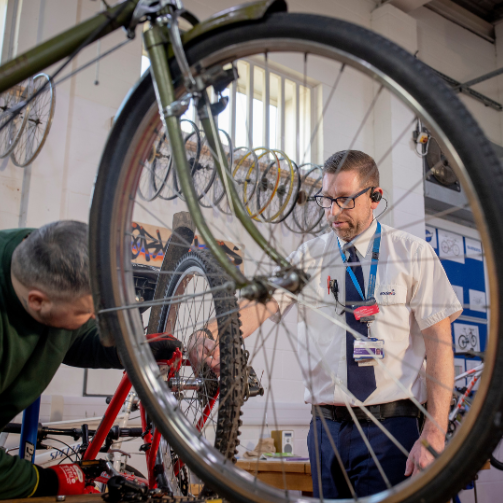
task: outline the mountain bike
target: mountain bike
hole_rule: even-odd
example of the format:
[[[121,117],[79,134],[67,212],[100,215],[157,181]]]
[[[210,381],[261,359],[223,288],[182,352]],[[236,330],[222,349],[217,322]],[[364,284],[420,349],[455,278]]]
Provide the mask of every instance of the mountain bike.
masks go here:
[[[171,323],[170,315],[162,313],[174,304],[183,316],[177,330],[189,339],[213,316],[200,303],[203,322],[194,323],[192,301],[219,293],[221,304],[234,303],[219,320],[232,328],[229,337],[218,337],[222,361],[220,379],[224,379],[226,391],[219,401],[219,411],[228,403],[235,409],[228,421],[239,429],[245,375],[244,364],[235,291],[254,305],[264,304],[275,291],[296,299],[298,317],[306,326],[313,312],[323,313],[329,327],[341,324],[334,299],[327,292],[325,277],[319,282],[311,277],[309,260],[294,266],[284,257],[312,237],[305,232],[284,239],[283,227],[270,225],[243,204],[218,135],[218,116],[229,103],[230,90],[240,89],[247,72],[237,72],[238,64],[252,60],[262,65],[266,74],[287,67],[300,83],[296,95],[307,117],[315,117],[308,126],[284,109],[283,121],[294,129],[297,154],[291,158],[298,166],[321,162],[325,152],[343,148],[373,149],[378,166],[405,166],[399,158],[411,151],[409,143],[418,120],[433,134],[466,193],[483,244],[489,281],[491,315],[485,352],[484,369],[477,395],[445,450],[420,474],[373,497],[373,501],[445,501],[472,478],[494,447],[501,433],[503,353],[499,315],[503,307],[500,287],[503,266],[493,258],[503,245],[503,223],[492,216],[502,213],[502,169],[490,145],[467,110],[439,78],[419,60],[377,34],[342,20],[307,14],[289,14],[284,0],[266,0],[227,10],[202,22],[183,9],[181,0],[125,1],[0,67],[0,93],[121,26],[132,37],[142,21],[149,24],[143,35],[151,66],[128,96],[117,116],[105,148],[96,181],[90,218],[90,243],[93,291],[102,338],[106,344],[116,344],[137,392],[158,429],[191,470],[223,496],[242,502],[300,501],[297,495],[272,488],[238,469],[195,429],[160,375],[146,340],[140,310],[158,306],[158,322]],[[213,255],[202,259],[211,266],[220,264],[224,272],[218,274],[218,283],[200,291],[196,282],[200,253],[194,248],[172,299],[160,298],[139,302],[135,295],[132,266],[132,222],[152,222],[166,226],[176,209],[158,198],[149,203],[138,196],[140,178],[160,177],[158,188],[165,182],[164,171],[154,174],[148,162],[160,131],[168,136],[178,185],[197,231]],[[309,387],[319,369],[329,369],[329,356],[313,333],[300,342],[291,322],[283,321],[276,326],[265,325],[246,341],[250,360],[259,374],[263,368],[265,396],[257,399],[265,411],[260,426],[262,434],[269,425],[281,430],[281,396],[302,401],[296,388],[285,388],[287,380]],[[192,180],[179,119],[193,103],[225,194],[219,205],[228,207],[230,215],[214,221],[211,208],[201,208]],[[423,186],[423,168],[415,170],[404,167],[400,175],[406,191],[390,188],[392,201],[384,218]],[[246,237],[244,267],[236,267],[218,244],[219,237],[243,246]],[[166,291],[180,257],[165,266],[156,287]],[[271,142],[265,130],[256,142],[250,129],[247,147],[252,150]],[[180,226],[175,234],[180,244],[191,247],[191,242]],[[300,229],[319,218],[298,214]],[[415,369],[428,384],[434,383],[426,368]],[[302,375],[298,358],[308,362],[308,371]],[[178,26],[181,18],[190,25],[182,35]],[[341,264],[324,264],[324,276]],[[307,88],[316,99],[300,102]],[[333,384],[351,397],[333,375]],[[445,218],[457,208],[435,214]],[[353,402],[366,414],[370,414],[364,404]],[[416,406],[428,417],[428,411],[416,400]],[[311,186],[318,182],[316,177],[306,190],[309,202]],[[9,114],[21,109],[25,103],[20,101]],[[278,377],[278,365],[289,378]],[[388,358],[401,358],[388,350]]]

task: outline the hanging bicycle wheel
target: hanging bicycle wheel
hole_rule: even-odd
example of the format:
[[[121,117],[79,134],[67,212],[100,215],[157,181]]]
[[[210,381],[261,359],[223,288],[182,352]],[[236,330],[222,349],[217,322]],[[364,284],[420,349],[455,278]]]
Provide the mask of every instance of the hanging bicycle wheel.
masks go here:
[[[246,173],[243,188],[244,203],[247,208],[250,215],[253,219],[261,221],[266,221],[264,216],[262,215],[273,201],[275,197],[280,184],[281,174],[281,164],[277,152],[263,147],[254,148],[257,157],[258,165],[258,169],[252,164]],[[255,171],[256,169],[258,178],[255,183]],[[248,199],[249,193],[252,196]],[[249,188],[250,184],[253,187]]]
[[[292,213],[293,224],[287,226],[294,232],[302,233],[302,234],[311,232],[319,225],[323,222],[324,212],[315,202],[314,197],[321,189],[322,185],[322,172],[321,167],[305,165],[300,168],[305,173],[302,178],[301,189],[297,197],[297,203]]]
[[[56,98],[55,89],[48,75],[42,73],[33,77],[33,81],[30,87],[30,96],[36,93],[39,93],[30,104],[27,113],[27,118],[25,126],[22,130],[19,138],[11,154],[11,158],[15,166],[24,167],[33,162],[42,150],[48,135],[50,131],[55,110]]]
[[[0,159],[8,156],[13,150],[17,144],[26,125],[29,113],[29,105],[22,110],[19,114],[12,114],[10,111],[14,109],[21,102],[26,101],[31,94],[32,79],[30,78],[8,90],[0,94]]]
[[[203,167],[206,161],[206,164],[206,179],[207,183],[200,201],[201,206],[208,208],[216,208],[224,195],[224,187],[220,178],[217,174],[213,158],[205,135],[203,137],[201,159],[199,162]],[[229,135],[224,130],[219,129],[220,140],[226,154],[227,162],[229,173],[232,168],[233,160],[233,150],[232,141]],[[210,165],[212,168],[212,173],[208,173]],[[196,188],[196,190],[201,191]]]
[[[255,151],[245,147],[237,147],[233,153],[233,164],[231,168],[232,177],[231,180],[234,184],[236,188],[241,201],[250,201],[256,189],[259,177],[258,172],[258,160]],[[218,202],[219,209],[224,213],[228,215],[232,213],[230,209],[228,201],[222,186],[220,199]],[[245,182],[246,184],[246,194],[245,191]]]
[[[203,165],[199,163],[202,145],[201,133],[196,124],[189,120],[185,119],[180,122],[182,129],[188,163],[194,183],[197,188],[197,195],[200,200],[204,194],[209,182],[205,180],[208,173],[214,177],[214,170],[208,165]],[[174,170],[173,179],[174,191],[182,200],[184,199],[176,174],[176,170]],[[205,154],[207,160],[208,150]]]
[[[276,218],[270,206],[266,211],[267,214],[271,216],[266,219],[271,223],[282,223],[291,213],[294,210],[297,200],[298,193],[300,189],[301,181],[297,165],[292,161],[283,152],[279,162],[286,166],[281,172],[280,183],[276,192],[277,201],[275,205],[277,209]]]
[[[487,338],[480,341],[486,367],[470,409],[443,451],[425,469],[396,485],[383,470],[382,489],[372,496],[361,495],[353,488],[349,501],[400,502],[445,501],[461,489],[487,459],[501,436],[500,416],[503,411],[503,345],[499,315],[503,308],[503,297],[500,287],[503,276],[503,264],[494,258],[503,246],[503,222],[495,217],[503,212],[503,199],[498,193],[503,185],[501,166],[484,135],[458,99],[426,66],[394,44],[365,29],[343,21],[304,14],[274,13],[257,22],[226,28],[191,43],[186,53],[194,71],[211,70],[252,57],[265,65],[284,54],[296,72],[304,75],[299,82],[319,82],[324,91],[326,116],[317,119],[311,131],[317,131],[316,124],[333,125],[352,99],[351,123],[344,121],[337,128],[339,148],[374,148],[372,154],[379,166],[384,166],[395,148],[407,153],[418,117],[435,136],[467,195],[483,245],[490,295]],[[146,76],[118,118],[100,167],[91,216],[91,255],[95,303],[103,334],[113,333],[136,390],[164,436],[193,472],[233,502],[307,501],[283,485],[279,490],[238,469],[195,430],[154,370],[155,365],[145,343],[139,311],[130,278],[131,221],[147,214],[135,198],[141,168],[137,161],[149,152],[160,119],[150,79]],[[333,297],[327,294],[327,277],[343,267],[332,262],[321,240],[316,252],[297,263],[309,275],[311,263],[327,259],[297,298],[297,323],[286,322],[259,328],[245,340],[248,352],[267,394],[259,399],[260,420],[244,413],[244,426],[256,427],[257,438],[266,430],[283,430],[289,418],[288,409],[279,398],[284,397],[302,407],[314,383],[323,374],[329,394],[340,393],[349,398],[344,372],[332,371],[334,331],[347,328]],[[388,349],[381,376],[390,371],[389,379],[404,399],[415,399],[418,411],[424,412],[421,402],[399,378],[412,364],[394,349]],[[247,276],[266,278],[278,273],[277,265],[265,255],[245,248],[243,259]],[[419,164],[402,174],[407,180],[409,192],[392,200],[389,208],[401,207],[407,195],[414,197],[414,187],[422,187],[424,169],[412,148],[410,154]],[[390,122],[387,114],[382,115],[381,101],[393,104],[393,110],[400,110],[394,119],[391,145],[371,140]],[[241,229],[218,220],[211,222],[216,233],[239,246]],[[435,386],[435,379],[424,365],[424,353],[420,353],[414,369],[417,384]],[[411,446],[404,447],[382,422],[369,420],[381,433],[398,441],[400,463],[405,464]],[[292,251],[282,234],[264,225],[271,232],[267,242],[285,255]],[[312,326],[313,316],[322,316],[327,322],[320,330],[304,330],[302,338],[297,337],[299,328]],[[158,207],[154,214],[157,221],[168,222],[175,209]],[[390,295],[384,309],[401,309],[398,295]],[[303,232],[296,243],[302,253],[304,242],[313,239]],[[348,475],[349,467],[336,460],[333,467]],[[346,411],[366,410],[359,402],[353,401]],[[452,382],[441,382],[451,401]],[[271,164],[259,159],[261,176]],[[395,267],[397,261],[380,262],[378,267]],[[407,330],[401,342],[415,338]],[[425,246],[419,238],[409,238],[418,246]],[[302,426],[309,427],[309,412]],[[297,384],[286,388],[285,380]],[[443,426],[438,426],[439,435],[444,435]],[[367,457],[377,454],[370,448]],[[345,79],[357,79],[357,85]],[[441,346],[451,348],[451,341]],[[326,500],[322,495],[313,501]]]
[[[162,128],[157,131],[157,137],[152,146],[151,151],[144,163],[141,177],[138,188],[138,195],[145,201],[149,202],[157,198],[164,188],[171,170],[173,160],[169,142]]]

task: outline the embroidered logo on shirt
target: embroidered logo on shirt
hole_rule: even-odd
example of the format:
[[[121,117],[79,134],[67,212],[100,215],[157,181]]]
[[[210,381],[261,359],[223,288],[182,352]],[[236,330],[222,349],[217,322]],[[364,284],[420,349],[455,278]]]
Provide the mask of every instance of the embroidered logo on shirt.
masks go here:
[[[380,295],[396,295],[394,288],[392,291],[386,292],[380,292]]]

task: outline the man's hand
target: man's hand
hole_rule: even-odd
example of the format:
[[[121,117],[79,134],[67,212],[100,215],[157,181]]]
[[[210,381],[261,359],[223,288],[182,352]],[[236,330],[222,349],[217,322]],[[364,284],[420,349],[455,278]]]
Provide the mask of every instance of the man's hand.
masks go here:
[[[210,339],[205,331],[198,331],[193,334],[189,343],[189,347],[188,348],[190,361],[196,373],[200,370],[205,362],[215,374],[219,375],[220,371],[220,355],[218,342]]]
[[[152,340],[149,344],[151,350],[154,357],[157,361],[162,360],[169,360],[171,359],[176,348],[182,349],[182,344],[179,340],[174,337],[170,335],[165,335],[160,338],[158,334],[154,334]]]
[[[434,456],[420,443],[423,439],[438,453],[442,452],[445,446],[445,433],[447,429],[450,404],[454,382],[454,370],[450,318],[445,319],[422,331],[424,338],[427,362],[426,369],[427,395],[427,411],[437,424],[427,419],[423,431],[410,451],[405,470],[405,476],[414,475],[433,462]],[[445,428],[444,433],[438,427]]]
[[[405,476],[415,475],[420,472],[420,468],[424,468],[433,462],[434,458],[432,454],[421,444],[424,439],[437,453],[441,453],[445,446],[445,437],[443,433],[439,431],[437,427],[433,425],[428,428],[429,424],[427,423],[421,435],[412,448],[406,463]]]

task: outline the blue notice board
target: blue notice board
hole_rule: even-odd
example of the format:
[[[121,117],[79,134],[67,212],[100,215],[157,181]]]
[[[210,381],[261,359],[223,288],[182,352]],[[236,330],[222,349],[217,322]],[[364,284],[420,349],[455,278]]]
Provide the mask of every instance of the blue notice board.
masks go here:
[[[467,351],[484,352],[486,346],[488,322],[487,310],[488,302],[486,291],[485,270],[482,246],[480,241],[443,229],[426,225],[426,240],[434,249],[440,259],[448,277],[463,307],[463,313],[452,325],[452,334],[455,352],[460,353]],[[481,359],[455,355],[456,375],[472,368],[480,363]]]

